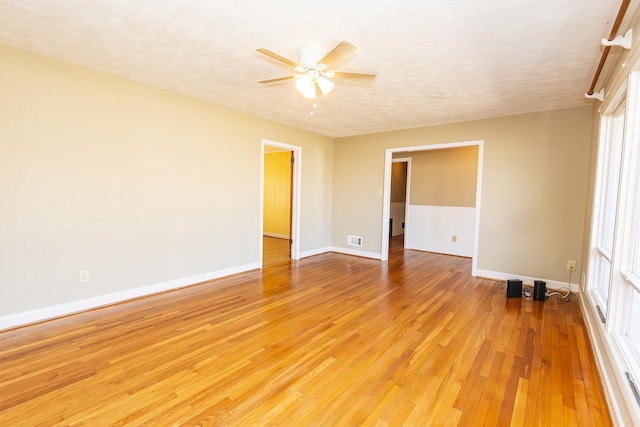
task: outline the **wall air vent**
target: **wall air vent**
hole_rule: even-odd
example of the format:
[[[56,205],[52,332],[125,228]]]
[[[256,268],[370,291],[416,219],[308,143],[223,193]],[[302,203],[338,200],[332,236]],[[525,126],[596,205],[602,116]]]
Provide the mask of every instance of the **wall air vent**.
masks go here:
[[[348,235],[347,238],[347,245],[352,246],[362,247],[363,238],[359,236]]]

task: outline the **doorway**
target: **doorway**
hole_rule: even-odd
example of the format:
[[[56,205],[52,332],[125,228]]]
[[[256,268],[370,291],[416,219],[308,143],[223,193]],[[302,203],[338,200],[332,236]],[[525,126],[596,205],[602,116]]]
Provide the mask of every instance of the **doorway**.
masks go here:
[[[406,228],[409,223],[407,216],[410,193],[411,157],[399,157],[392,159],[390,198],[389,238],[390,254],[401,254],[405,246],[405,238]]]
[[[484,141],[480,140],[478,141],[471,141],[448,143],[388,149],[385,150],[385,159],[383,199],[382,241],[381,246],[381,260],[388,260],[389,256],[389,235],[391,200],[391,180],[393,159],[393,155],[403,155],[400,153],[409,153],[433,150],[443,150],[476,146],[477,148],[477,166],[475,192],[475,205],[472,209],[473,213],[469,220],[469,240],[472,240],[470,250],[472,261],[472,275],[476,276],[477,266],[478,240],[479,230],[481,193],[482,183],[483,147]],[[411,210],[407,209],[408,214],[405,220],[406,227],[405,236],[406,238],[406,231],[412,230]],[[457,236],[450,236],[452,242],[456,242]]]
[[[299,258],[298,232],[299,228],[299,184],[301,148],[272,141],[262,140],[262,166],[260,248],[261,266],[285,262]]]

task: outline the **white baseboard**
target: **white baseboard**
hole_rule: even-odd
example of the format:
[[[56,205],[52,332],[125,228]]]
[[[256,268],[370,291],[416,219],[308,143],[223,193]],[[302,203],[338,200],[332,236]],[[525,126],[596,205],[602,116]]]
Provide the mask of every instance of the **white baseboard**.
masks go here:
[[[363,251],[339,247],[331,247],[330,251],[343,254],[358,256],[361,257],[371,258],[381,260],[382,257],[380,253],[376,253]]]
[[[300,259],[312,256],[330,252],[338,253],[355,256],[377,259],[382,259],[380,254],[368,252],[349,249],[336,247],[326,247],[308,251],[302,252],[299,257]]]
[[[0,317],[0,330],[8,329],[72,314],[132,299],[188,286],[207,281],[243,272],[261,268],[258,262],[217,271],[192,276],[118,292],[85,299],[8,315]]]
[[[283,234],[273,233],[267,232],[263,232],[263,236],[278,238],[283,239],[288,239],[290,238],[289,235]]]
[[[326,247],[324,248],[314,249],[314,250],[302,252],[299,255],[299,259],[300,259],[321,254],[331,252],[331,248],[330,247]]]
[[[481,277],[498,280],[502,280],[517,279],[522,280],[524,285],[525,284],[533,286],[535,280],[540,280],[545,281],[548,289],[557,290],[567,287],[567,283],[563,282],[536,277],[537,278],[514,274],[477,269],[476,272],[476,277]],[[570,290],[576,293],[580,292],[580,288],[578,284],[572,283],[570,285]]]

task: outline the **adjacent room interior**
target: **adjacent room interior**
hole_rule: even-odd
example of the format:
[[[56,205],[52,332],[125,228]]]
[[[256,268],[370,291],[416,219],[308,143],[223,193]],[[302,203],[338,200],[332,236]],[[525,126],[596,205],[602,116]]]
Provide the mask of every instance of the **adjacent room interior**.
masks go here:
[[[264,163],[263,222],[263,251],[262,262],[263,266],[279,262],[291,260],[291,244],[293,173],[293,152],[281,148],[265,145]]]

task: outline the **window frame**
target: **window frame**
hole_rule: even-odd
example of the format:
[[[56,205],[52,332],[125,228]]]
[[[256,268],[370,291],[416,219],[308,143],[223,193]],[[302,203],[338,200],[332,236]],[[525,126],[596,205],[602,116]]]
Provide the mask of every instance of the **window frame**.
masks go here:
[[[640,282],[639,271],[633,271],[635,251],[640,251],[640,116],[640,71],[636,70],[629,73],[628,79],[627,114],[625,129],[621,175],[620,194],[618,202],[618,210],[616,232],[617,236],[615,244],[620,255],[614,262],[613,280],[612,284],[615,288],[615,315],[610,329],[614,338],[614,342],[621,353],[631,374],[637,385],[640,380],[640,347],[635,344],[628,335],[631,322],[632,296],[634,292],[640,299]],[[634,326],[640,329],[640,324]]]
[[[623,164],[625,139],[626,119],[627,85],[625,84],[617,93],[606,112],[601,115],[595,183],[593,213],[591,233],[591,249],[589,255],[589,262],[587,287],[588,299],[591,304],[599,313],[604,329],[609,329],[608,319],[610,311],[613,279],[617,224],[619,209],[621,179]],[[613,214],[611,249],[602,246],[604,223],[608,197],[614,191],[616,204]],[[610,174],[612,162],[611,155],[614,137],[619,137],[620,150],[616,161],[617,175],[613,180]],[[606,300],[601,291],[603,287],[601,281],[602,265],[603,260],[609,263],[609,272],[606,285]],[[614,181],[616,186],[610,188]]]
[[[614,230],[614,240],[610,258],[611,264],[606,311],[606,317],[596,324],[601,332],[605,349],[616,368],[614,372],[621,386],[620,391],[630,410],[638,416],[640,415],[640,401],[637,397],[640,385],[640,345],[628,336],[629,328],[639,326],[631,325],[632,313],[632,301],[630,297],[634,294],[640,299],[640,266],[636,266],[637,271],[633,271],[634,249],[640,252],[640,61],[639,66],[629,73],[625,82],[613,98],[601,119],[594,187],[593,210],[587,276],[585,282],[584,302],[595,312],[600,302],[597,295],[598,281],[598,261],[607,254],[599,246],[604,198],[602,174],[605,167],[603,164],[607,159],[604,145],[607,137],[611,137],[611,122],[624,111],[619,177],[618,181]],[[633,330],[637,337],[638,330]]]

